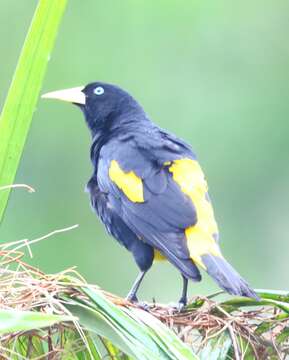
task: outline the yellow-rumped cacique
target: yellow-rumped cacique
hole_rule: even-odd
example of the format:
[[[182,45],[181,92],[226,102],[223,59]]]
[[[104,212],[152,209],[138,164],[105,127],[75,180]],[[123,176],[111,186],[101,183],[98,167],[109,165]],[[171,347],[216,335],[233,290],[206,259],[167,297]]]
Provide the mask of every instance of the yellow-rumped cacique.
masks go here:
[[[259,299],[256,293],[225,259],[220,250],[218,229],[208,191],[208,186],[196,156],[188,144],[174,135],[160,128],[152,122],[138,102],[127,92],[117,86],[101,82],[95,82],[86,86],[56,91],[43,95],[43,97],[67,101],[77,105],[82,110],[92,137],[90,155],[94,170],[87,186],[92,207],[104,224],[108,232],[132,254],[140,272],[128,295],[129,301],[137,301],[137,291],[144,276],[155,260],[167,260],[179,270],[183,279],[183,289],[179,304],[187,304],[187,290],[188,280],[201,281],[200,268],[204,269],[222,289],[231,294]]]

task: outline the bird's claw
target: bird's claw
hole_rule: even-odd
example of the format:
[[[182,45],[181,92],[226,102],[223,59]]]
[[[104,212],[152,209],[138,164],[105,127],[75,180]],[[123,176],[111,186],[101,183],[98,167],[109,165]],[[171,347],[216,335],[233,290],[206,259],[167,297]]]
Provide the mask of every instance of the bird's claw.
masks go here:
[[[186,305],[186,303],[180,301],[180,303],[179,301],[176,307],[176,308],[178,312],[182,312],[184,309]]]
[[[139,303],[137,296],[134,294],[128,294],[126,298],[126,300],[132,303]]]
[[[182,300],[181,298],[180,301],[177,303],[171,303],[168,305],[172,308],[173,308],[174,311],[181,312],[185,309],[185,307],[187,304],[187,302]]]
[[[150,310],[150,306],[149,303],[141,301],[142,302],[138,302],[138,306],[143,310],[145,311],[149,311]]]
[[[126,300],[136,305],[141,309],[147,311],[149,311],[150,307],[150,306],[147,302],[139,301],[137,297],[135,296],[130,297],[129,295],[128,297],[127,295]]]

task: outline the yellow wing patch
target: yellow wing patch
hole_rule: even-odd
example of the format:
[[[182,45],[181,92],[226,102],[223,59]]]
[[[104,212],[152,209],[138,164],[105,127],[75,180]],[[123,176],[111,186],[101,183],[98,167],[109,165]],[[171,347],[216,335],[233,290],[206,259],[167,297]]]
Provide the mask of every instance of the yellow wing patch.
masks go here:
[[[123,171],[116,160],[112,160],[110,164],[109,171],[109,177],[117,186],[127,197],[127,198],[133,202],[144,202],[143,190],[143,186],[142,179],[137,176],[133,171],[127,172],[127,173]]]
[[[175,160],[169,168],[169,171],[172,173],[174,181],[179,185],[183,193],[189,196],[195,207],[197,215],[197,223],[184,231],[187,239],[187,245],[189,250],[190,256],[197,264],[206,269],[201,257],[206,254],[211,254],[215,256],[222,256],[219,247],[214,238],[213,235],[218,233],[218,228],[215,220],[212,206],[208,198],[207,199],[208,186],[201,168],[197,161],[187,158]]]

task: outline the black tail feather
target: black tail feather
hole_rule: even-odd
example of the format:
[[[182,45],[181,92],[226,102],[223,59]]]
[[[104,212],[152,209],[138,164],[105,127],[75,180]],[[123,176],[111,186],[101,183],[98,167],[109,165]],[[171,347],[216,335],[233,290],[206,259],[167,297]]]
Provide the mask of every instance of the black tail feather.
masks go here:
[[[227,261],[222,257],[215,256],[210,254],[202,255],[202,261],[206,267],[208,273],[217,283],[220,287],[229,293],[233,295],[243,296],[251,298],[259,301],[260,299],[253,289],[252,290],[247,283]]]

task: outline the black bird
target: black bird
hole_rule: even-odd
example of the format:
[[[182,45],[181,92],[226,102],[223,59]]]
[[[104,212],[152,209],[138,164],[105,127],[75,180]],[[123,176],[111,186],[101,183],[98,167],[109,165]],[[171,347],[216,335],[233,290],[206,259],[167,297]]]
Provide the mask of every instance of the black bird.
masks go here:
[[[174,135],[160,128],[153,123],[138,102],[128,93],[117,86],[96,81],[86,86],[52,92],[42,96],[71,102],[81,108],[92,137],[92,145],[90,151],[91,160],[94,168],[93,174],[87,185],[92,206],[104,224],[108,232],[132,253],[139,268],[140,272],[128,295],[129,301],[137,301],[137,291],[144,276],[156,259],[168,259],[180,272],[183,279],[183,288],[180,304],[187,304],[187,280],[200,281],[201,275],[198,267],[203,268],[216,282],[220,287],[231,294],[259,299],[256,294],[225,259],[220,251],[218,229],[208,192],[208,186],[196,157],[189,145]]]

